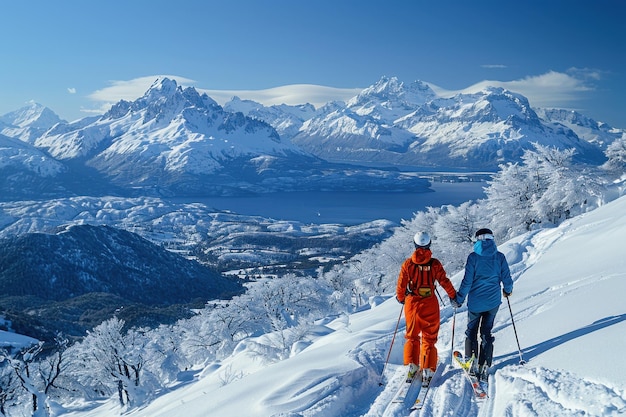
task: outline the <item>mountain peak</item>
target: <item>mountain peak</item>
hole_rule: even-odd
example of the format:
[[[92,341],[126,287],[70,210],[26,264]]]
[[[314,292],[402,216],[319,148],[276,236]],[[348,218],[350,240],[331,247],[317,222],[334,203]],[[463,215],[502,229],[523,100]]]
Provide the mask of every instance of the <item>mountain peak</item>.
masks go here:
[[[176,81],[167,77],[158,77],[151,86],[148,90],[148,91],[153,89],[164,90],[174,90],[178,88],[178,85]]]
[[[165,97],[165,98],[173,96],[178,91],[182,92],[182,88],[178,86],[175,80],[170,79],[166,77],[158,77],[143,96],[143,97],[147,99],[152,100],[159,97]]]
[[[143,96],[133,102],[123,100],[113,105],[109,111],[104,115],[104,118],[117,119],[126,115],[128,111],[135,112],[146,110],[144,119],[149,120],[159,115],[169,114],[173,118],[185,108],[194,107],[201,109],[207,109],[220,107],[217,103],[206,94],[201,94],[193,87],[184,88],[178,85],[176,81],[165,77],[159,77],[153,83]]]
[[[15,111],[6,114],[0,118],[1,121],[8,125],[21,128],[29,127],[34,128],[43,128],[47,129],[58,123],[64,121],[59,116],[50,109],[34,101],[29,101],[27,105]]]
[[[390,77],[383,76],[378,82],[363,90],[360,94],[348,101],[347,107],[360,115],[367,115],[379,119],[395,119],[406,115],[415,110],[420,106],[438,97],[436,94],[427,84],[420,81],[415,81],[407,86],[395,77]]]
[[[491,110],[499,119],[504,120],[517,117],[518,119],[525,120],[531,125],[539,125],[539,118],[530,105],[527,98],[520,94],[509,91],[500,87],[487,87],[482,92],[477,94],[482,95],[482,99],[490,104]]]
[[[374,99],[390,102],[399,100],[405,103],[410,103],[413,105],[422,104],[433,99],[437,98],[436,93],[425,83],[417,80],[407,86],[404,82],[399,81],[397,77],[390,77],[383,76],[378,82],[365,89],[348,103],[349,107],[353,105]]]
[[[204,93],[200,94],[195,88],[191,87],[184,88],[178,85],[175,80],[170,79],[166,77],[158,77],[155,81],[143,96],[137,102],[161,103],[170,101],[183,103],[187,106],[193,106],[201,108],[207,108],[219,105],[214,100]]]
[[[60,123],[68,123],[63,120],[55,113],[47,107],[33,101],[29,101],[27,105],[15,111],[6,114],[0,117],[0,133],[10,137],[16,138],[28,143],[33,143],[36,139],[54,126]]]

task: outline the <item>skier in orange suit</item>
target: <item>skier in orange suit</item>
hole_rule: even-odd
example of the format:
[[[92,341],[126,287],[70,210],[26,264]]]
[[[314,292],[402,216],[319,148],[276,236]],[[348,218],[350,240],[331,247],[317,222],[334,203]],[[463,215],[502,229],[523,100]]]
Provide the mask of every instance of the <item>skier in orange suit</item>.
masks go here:
[[[435,290],[435,283],[438,282],[452,300],[456,296],[456,292],[445,271],[440,261],[433,257],[430,249],[431,241],[430,235],[425,232],[418,232],[414,237],[415,250],[412,255],[403,262],[399,275],[396,291],[396,299],[404,305],[404,310],[406,321],[406,341],[404,347],[404,364],[409,366],[407,379],[412,379],[418,370],[421,370],[424,382],[430,380],[436,368],[438,358],[436,346],[440,324],[440,309]]]

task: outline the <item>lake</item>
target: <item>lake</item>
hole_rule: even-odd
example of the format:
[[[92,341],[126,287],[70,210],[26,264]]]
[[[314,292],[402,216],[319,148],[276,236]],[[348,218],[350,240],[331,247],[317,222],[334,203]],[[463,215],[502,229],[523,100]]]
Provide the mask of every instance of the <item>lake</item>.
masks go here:
[[[308,224],[335,223],[349,225],[359,224],[378,219],[385,219],[398,223],[403,219],[410,220],[415,212],[424,210],[428,206],[438,207],[447,204],[458,205],[466,201],[485,197],[483,188],[488,184],[480,181],[469,181],[467,182],[431,182],[434,192],[418,193],[395,192],[393,193],[361,191],[357,192],[301,192],[277,193],[254,196],[236,197],[220,197],[196,199],[184,199],[187,203],[200,202],[218,210],[227,210],[246,215],[256,215],[277,220],[293,220]]]

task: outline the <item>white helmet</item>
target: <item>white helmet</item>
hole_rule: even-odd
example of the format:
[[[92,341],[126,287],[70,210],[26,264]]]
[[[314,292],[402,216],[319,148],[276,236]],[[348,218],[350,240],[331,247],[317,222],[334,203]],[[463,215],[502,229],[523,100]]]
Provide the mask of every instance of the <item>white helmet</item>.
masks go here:
[[[419,232],[415,234],[414,238],[414,242],[417,248],[418,247],[423,247],[427,248],[431,245],[431,240],[430,235],[426,232]]]

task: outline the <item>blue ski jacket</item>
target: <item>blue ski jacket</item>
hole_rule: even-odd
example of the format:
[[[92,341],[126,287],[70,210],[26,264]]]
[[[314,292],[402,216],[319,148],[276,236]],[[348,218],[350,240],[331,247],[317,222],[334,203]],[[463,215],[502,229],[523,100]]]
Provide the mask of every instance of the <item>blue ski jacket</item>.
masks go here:
[[[513,293],[513,284],[508,263],[503,253],[498,251],[495,241],[491,240],[480,240],[475,243],[473,252],[468,256],[465,267],[464,277],[457,292],[456,301],[461,305],[468,296],[468,310],[478,313],[488,311],[500,305],[502,289],[508,293]]]

